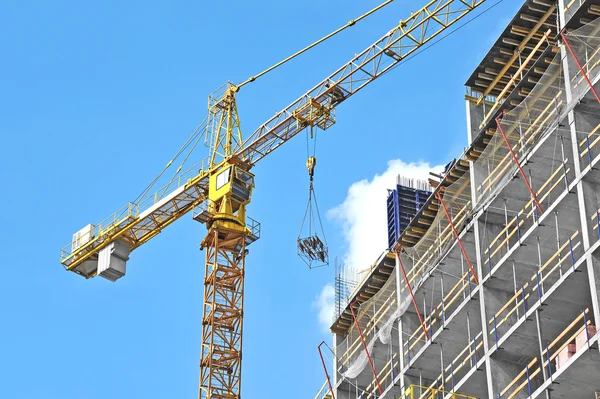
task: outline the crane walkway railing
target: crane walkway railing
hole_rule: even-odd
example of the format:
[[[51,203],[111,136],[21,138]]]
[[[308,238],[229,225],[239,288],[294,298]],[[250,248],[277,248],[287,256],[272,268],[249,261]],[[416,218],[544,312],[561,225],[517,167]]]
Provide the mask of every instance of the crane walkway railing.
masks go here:
[[[80,246],[75,240],[61,249],[61,262],[68,268],[87,257],[101,247],[105,241],[120,237],[126,241],[134,248],[158,234],[157,226],[166,226],[175,220],[171,217],[182,212],[187,212],[206,198],[207,182],[208,175],[206,171],[208,159],[207,158],[177,176],[152,194],[144,196],[137,202],[130,202],[96,225],[87,233],[86,242]],[[206,190],[199,189],[205,185]]]

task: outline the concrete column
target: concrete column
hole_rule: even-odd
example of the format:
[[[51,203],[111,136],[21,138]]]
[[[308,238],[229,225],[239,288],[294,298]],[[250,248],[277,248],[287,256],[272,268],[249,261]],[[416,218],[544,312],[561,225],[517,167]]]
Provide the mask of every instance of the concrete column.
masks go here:
[[[568,124],[570,128],[572,149],[573,163],[576,176],[581,176],[581,170],[577,133],[579,121],[583,130],[587,124],[584,118],[576,118],[576,112],[572,109],[568,114]],[[580,217],[582,239],[585,252],[590,248],[590,239],[588,225],[588,217],[586,214],[586,201],[582,179],[577,184],[576,188],[579,208],[579,219]],[[589,280],[594,318],[596,321],[600,320],[600,309],[596,273],[593,266],[592,256],[589,253],[586,257],[586,262]],[[572,57],[568,52],[563,43],[561,49],[563,72],[567,104],[571,103],[573,99],[570,83],[570,69],[574,67]],[[566,21],[565,12],[565,0],[559,0],[559,18],[560,26],[563,27]]]
[[[485,295],[483,291],[482,277],[483,277],[482,269],[481,250],[479,224],[479,219],[473,224],[476,255],[476,266],[480,287],[479,293],[480,315],[485,354],[486,374],[486,378],[489,398],[493,399],[492,378],[490,360],[488,354],[488,337],[485,309]],[[477,107],[469,101],[466,101],[467,135],[470,143],[479,131],[478,127],[483,119],[484,113],[482,107]],[[476,184],[474,168],[474,162],[470,161],[470,163],[471,199],[473,205],[473,209],[475,209],[477,202]]]
[[[404,357],[403,351],[404,345],[404,337],[403,330],[404,328],[403,317],[401,314],[398,320],[399,338],[399,348],[400,364],[400,368],[402,376],[402,381],[404,378],[403,373],[406,363]],[[404,280],[399,263],[398,257],[396,257],[395,274],[396,272],[396,282],[397,304],[399,307],[402,301],[401,290],[404,284],[405,284]]]
[[[399,385],[402,392],[404,389],[404,369],[406,365],[403,353],[404,341],[403,337],[404,333],[403,327],[402,316],[398,320],[399,347],[398,354],[399,358],[400,370],[400,376]]]
[[[404,316],[400,315],[397,321],[398,329],[398,343],[399,347],[398,351],[400,370],[399,384],[402,392],[404,388],[404,371],[406,363],[404,356],[404,330],[403,317]],[[397,306],[400,306],[401,302],[401,289],[404,284],[404,279],[402,275],[397,256],[396,258],[396,267],[395,265],[396,280]]]
[[[499,393],[521,372],[524,366],[510,362],[493,358],[489,360],[494,374],[492,390],[492,392],[489,397],[491,399],[497,398]],[[520,395],[517,397],[525,397],[528,395]],[[526,361],[529,362],[530,358]]]
[[[493,317],[500,308],[505,305],[510,298],[514,295],[514,293],[489,287],[484,287],[484,292],[486,299],[486,314],[489,315],[488,320]],[[516,313],[513,313],[510,318],[499,327],[497,333],[499,339],[503,335],[500,331],[506,332],[510,327],[516,323],[517,319]],[[492,339],[490,346],[495,345],[495,335],[491,334],[490,338]],[[488,322],[484,319],[485,326],[489,326]],[[494,326],[490,326],[490,330],[492,333]],[[502,314],[500,318],[505,317]],[[508,308],[512,310],[512,307]]]
[[[333,334],[333,347],[335,354],[334,352],[333,361],[333,369],[330,374],[330,375],[332,379],[332,384],[335,388],[337,386],[339,378],[338,373],[338,362],[337,357],[338,355],[336,350],[338,345],[343,341],[344,337],[338,334]]]

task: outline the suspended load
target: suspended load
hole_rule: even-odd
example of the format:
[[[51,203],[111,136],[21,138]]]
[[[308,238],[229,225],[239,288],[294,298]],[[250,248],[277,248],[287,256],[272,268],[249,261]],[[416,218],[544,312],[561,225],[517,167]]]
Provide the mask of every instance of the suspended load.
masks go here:
[[[310,177],[309,194],[309,198],[299,235],[297,241],[298,254],[310,269],[326,266],[329,264],[328,249],[319,212],[313,185],[314,176],[314,172],[316,164],[316,158],[314,155],[307,158],[306,165]]]

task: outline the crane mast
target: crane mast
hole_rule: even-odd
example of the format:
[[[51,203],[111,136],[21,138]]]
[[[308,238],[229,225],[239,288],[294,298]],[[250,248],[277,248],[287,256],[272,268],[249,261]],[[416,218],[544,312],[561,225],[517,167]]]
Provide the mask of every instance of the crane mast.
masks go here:
[[[253,175],[248,172],[249,166],[233,155],[241,147],[242,139],[235,98],[236,86],[228,84],[209,97],[209,118],[207,127],[208,137],[211,143],[209,184],[207,205],[204,211],[195,214],[194,219],[207,225],[207,234],[200,245],[205,251],[204,298],[202,328],[199,398],[238,398],[241,391],[241,366],[244,288],[244,271],[246,247],[258,238],[257,234],[246,227],[245,207],[249,203],[254,184]]]
[[[244,140],[241,132],[236,103],[236,94],[240,87],[229,83],[209,97],[209,112],[205,128],[210,144],[209,157],[197,167],[179,175],[164,188],[127,205],[100,223],[87,225],[73,236],[72,242],[61,251],[61,262],[66,269],[88,278],[99,275],[113,281],[123,276],[130,252],[147,242],[167,226],[191,211],[194,219],[207,225],[207,234],[200,245],[205,251],[204,300],[203,310],[199,398],[240,399],[245,259],[248,252],[247,247],[260,237],[260,224],[246,216],[246,206],[250,203],[255,177],[250,171],[255,164],[277,148],[308,127],[317,127],[325,131],[335,123],[335,109],[341,103],[393,68],[484,2],[486,0],[432,0],[336,71],[263,124]]]

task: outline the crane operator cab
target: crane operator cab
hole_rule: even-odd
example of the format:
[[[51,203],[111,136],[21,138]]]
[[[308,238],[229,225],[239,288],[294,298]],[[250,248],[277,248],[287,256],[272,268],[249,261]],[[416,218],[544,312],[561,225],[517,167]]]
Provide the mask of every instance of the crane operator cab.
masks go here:
[[[209,225],[217,221],[225,227],[234,229],[245,228],[246,223],[245,218],[245,206],[250,202],[252,191],[254,187],[254,175],[243,168],[246,165],[224,163],[224,166],[211,175],[209,181],[209,190],[210,212],[215,215],[208,221]]]

